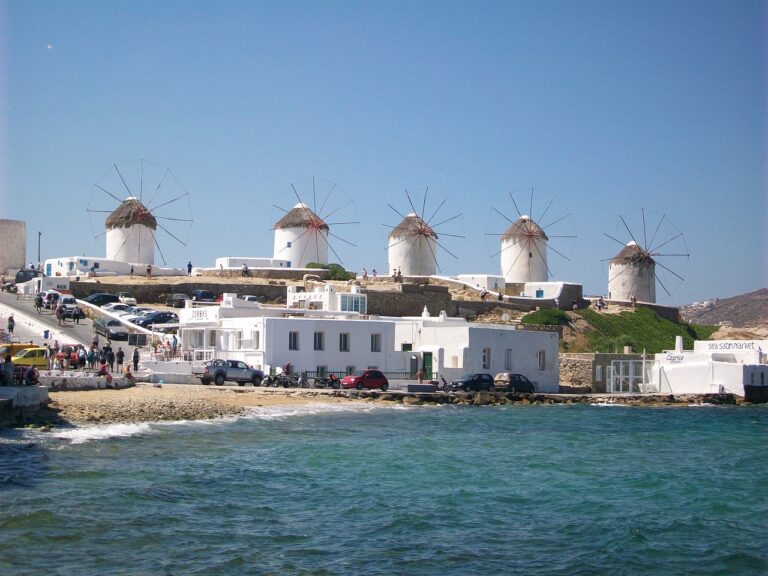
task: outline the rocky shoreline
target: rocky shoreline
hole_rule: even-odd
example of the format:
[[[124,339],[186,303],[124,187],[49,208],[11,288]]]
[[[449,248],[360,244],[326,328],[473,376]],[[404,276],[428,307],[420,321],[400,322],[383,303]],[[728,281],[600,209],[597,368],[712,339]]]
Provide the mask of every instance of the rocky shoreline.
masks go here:
[[[24,424],[43,427],[103,424],[216,419],[246,415],[250,409],[267,406],[285,406],[318,403],[378,402],[411,406],[428,405],[455,405],[478,406],[509,405],[531,406],[588,404],[648,407],[685,406],[706,404],[715,405],[736,405],[744,402],[730,394],[692,395],[616,395],[594,394],[569,395],[561,394],[523,394],[479,392],[471,393],[423,393],[339,390],[236,388],[232,387],[218,388],[199,386],[166,384],[162,385],[143,385],[121,390],[101,390],[74,392],[51,392],[49,406],[29,418]]]

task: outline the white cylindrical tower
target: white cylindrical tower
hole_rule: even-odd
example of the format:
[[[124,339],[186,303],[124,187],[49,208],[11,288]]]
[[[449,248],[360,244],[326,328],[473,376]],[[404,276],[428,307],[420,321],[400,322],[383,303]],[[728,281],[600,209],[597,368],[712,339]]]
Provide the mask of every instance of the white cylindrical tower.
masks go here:
[[[136,197],[127,197],[117,209],[107,217],[105,224],[107,230],[106,237],[106,258],[122,262],[144,264],[154,264],[155,232],[157,228],[157,222],[155,218],[143,204]]]
[[[17,220],[0,219],[0,273],[5,274],[12,270],[18,270],[24,268],[26,259],[26,222]]]
[[[608,270],[608,296],[609,300],[626,301],[631,301],[633,296],[637,301],[655,303],[655,262],[650,254],[635,242],[631,240],[615,257],[610,260]]]
[[[388,269],[387,274],[399,270],[403,276],[427,276],[436,274],[437,262],[437,234],[418,214],[411,212],[388,234]]]
[[[540,226],[527,215],[521,215],[505,232],[501,237],[501,272],[507,283],[544,282],[548,281],[547,252],[548,237]]]
[[[329,226],[305,204],[300,202],[284,215],[274,226],[274,258],[288,260],[291,267],[304,268],[308,263],[313,262],[320,264],[328,264],[328,240]]]

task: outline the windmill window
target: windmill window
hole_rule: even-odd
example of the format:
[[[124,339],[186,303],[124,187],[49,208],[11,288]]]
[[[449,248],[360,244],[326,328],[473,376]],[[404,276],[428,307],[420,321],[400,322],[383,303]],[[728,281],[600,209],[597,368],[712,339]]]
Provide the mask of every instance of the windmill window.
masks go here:
[[[287,248],[290,248],[292,246],[292,242],[290,241],[289,240],[286,244]]]

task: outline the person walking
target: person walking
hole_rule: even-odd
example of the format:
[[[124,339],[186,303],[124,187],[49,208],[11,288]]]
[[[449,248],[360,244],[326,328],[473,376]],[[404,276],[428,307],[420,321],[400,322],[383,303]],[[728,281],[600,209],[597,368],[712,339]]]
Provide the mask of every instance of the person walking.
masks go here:
[[[63,307],[61,306],[56,306],[55,315],[59,326],[63,325],[62,324],[63,316]]]
[[[114,372],[115,357],[115,353],[113,351],[110,346],[106,353],[106,357],[107,363],[109,366],[110,372]]]
[[[151,280],[152,276],[152,266],[151,264],[147,264],[146,269],[146,277]]]
[[[129,275],[130,278],[133,279],[134,271],[134,267],[135,266],[131,265]]]
[[[134,372],[137,372],[139,363],[140,355],[138,347],[135,347],[132,355],[133,367]]]
[[[87,356],[88,367],[92,370],[95,369],[96,355],[93,347],[88,351]]]
[[[0,367],[0,385],[13,386],[14,382],[14,365],[10,354],[6,354],[4,363]]]
[[[191,276],[193,266],[191,260],[190,260],[187,265],[187,268],[188,276]]]
[[[15,320],[13,315],[11,314],[8,319],[7,324],[7,330],[10,336],[12,336],[14,331],[15,325]]]
[[[124,361],[124,357],[125,355],[121,347],[118,347],[118,350],[115,355],[116,363],[117,367],[117,371],[120,372],[122,371]]]

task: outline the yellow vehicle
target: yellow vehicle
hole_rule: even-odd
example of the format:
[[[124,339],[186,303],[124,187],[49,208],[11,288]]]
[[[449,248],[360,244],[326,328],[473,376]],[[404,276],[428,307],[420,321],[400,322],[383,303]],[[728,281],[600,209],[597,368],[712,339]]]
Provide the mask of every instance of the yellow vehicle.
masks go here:
[[[29,348],[36,347],[27,343],[13,343],[11,344],[6,344],[0,345],[0,356],[4,359],[6,355],[10,354],[12,356],[25,349]]]
[[[12,357],[12,361],[15,366],[29,366],[33,365],[38,368],[48,368],[47,350],[46,348],[38,347],[29,347],[18,352]]]

